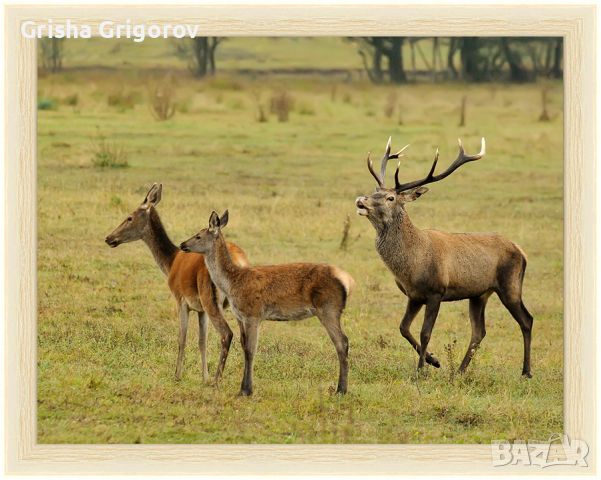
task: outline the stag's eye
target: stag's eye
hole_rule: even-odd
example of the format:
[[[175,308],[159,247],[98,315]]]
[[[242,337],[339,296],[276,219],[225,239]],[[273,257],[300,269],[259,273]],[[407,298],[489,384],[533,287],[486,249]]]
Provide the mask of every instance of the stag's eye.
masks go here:
[[[196,235],[195,239],[196,238],[198,240],[200,240],[200,235]]]
[[[387,201],[394,201],[395,199],[395,197],[393,196],[389,196],[388,198],[387,196]]]
[[[129,222],[133,221],[133,217],[129,216],[127,219],[128,223]]]

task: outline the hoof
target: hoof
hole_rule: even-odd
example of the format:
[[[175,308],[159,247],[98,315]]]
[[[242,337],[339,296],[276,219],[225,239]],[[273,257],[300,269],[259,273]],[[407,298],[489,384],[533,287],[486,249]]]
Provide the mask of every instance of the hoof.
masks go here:
[[[346,388],[342,388],[338,387],[336,391],[336,394],[339,395],[345,395],[347,393],[347,389]]]
[[[426,362],[436,368],[440,368],[440,362],[433,356],[431,356],[427,358]]]
[[[248,390],[240,390],[239,395],[240,396],[250,396],[252,395],[252,391]]]
[[[522,376],[525,378],[529,378],[528,379],[532,378],[532,374],[529,372],[522,372]]]

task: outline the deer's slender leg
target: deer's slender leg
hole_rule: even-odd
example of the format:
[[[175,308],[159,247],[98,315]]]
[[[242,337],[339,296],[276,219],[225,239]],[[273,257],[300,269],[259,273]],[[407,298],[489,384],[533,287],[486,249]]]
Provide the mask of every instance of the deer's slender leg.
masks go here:
[[[521,298],[513,299],[509,299],[504,292],[499,292],[499,297],[504,305],[519,325],[523,336],[524,350],[522,375],[531,379],[530,353],[531,349],[531,335],[533,323],[533,318],[526,308]]]
[[[221,377],[224,369],[233,337],[233,333],[223,316],[220,308],[216,301],[216,292],[215,287],[212,283],[210,287],[201,291],[201,303],[205,312],[220,336],[221,349],[220,354],[219,363],[216,370],[215,377],[216,384]]]
[[[189,316],[189,310],[188,306],[185,302],[181,302],[178,306],[178,314],[180,322],[179,337],[178,339],[179,343],[178,357],[177,360],[175,376],[177,380],[180,380],[182,375],[184,360],[186,339],[187,335]]]
[[[208,330],[208,317],[206,313],[202,312],[198,312],[199,332],[199,336],[198,343],[201,356],[202,368],[202,373],[203,379],[205,382],[208,378],[207,350]]]
[[[490,294],[485,294],[483,296],[469,299],[469,313],[472,331],[471,338],[467,351],[458,371],[464,372],[471,361],[479,345],[486,334],[485,323],[485,307]]]
[[[400,331],[402,336],[407,339],[419,356],[422,349],[411,333],[410,328],[414,319],[419,312],[423,304],[414,300],[408,299],[406,310],[400,325]],[[440,368],[440,362],[430,353],[426,351],[426,362],[437,368]]]
[[[424,322],[421,331],[420,336],[421,350],[418,365],[418,369],[420,369],[424,366],[425,362],[427,349],[431,336],[432,331],[439,311],[441,300],[440,295],[429,299],[426,304]]]
[[[245,365],[244,374],[241,386],[240,395],[245,396],[253,395],[253,372],[254,358],[258,343],[258,331],[260,322],[257,320],[249,320],[244,323],[244,347]]]
[[[514,264],[512,268],[507,268],[502,277],[498,280],[500,285],[497,293],[501,301],[517,322],[522,332],[524,348],[522,375],[531,378],[530,361],[531,339],[531,334],[533,323],[533,318],[524,305],[522,298],[522,285],[524,273],[526,265],[524,257],[518,264]]]
[[[328,334],[335,347],[339,361],[339,376],[337,389],[337,393],[347,393],[348,363],[348,339],[342,329],[340,322],[341,311],[329,310],[331,311],[320,311],[317,315]]]

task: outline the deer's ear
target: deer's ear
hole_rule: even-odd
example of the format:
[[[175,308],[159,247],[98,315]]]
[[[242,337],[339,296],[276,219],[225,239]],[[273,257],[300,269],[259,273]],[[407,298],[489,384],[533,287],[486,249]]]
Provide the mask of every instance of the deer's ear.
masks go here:
[[[229,213],[227,209],[225,211],[219,220],[220,224],[220,228],[224,228],[227,224],[229,219]]]
[[[401,195],[404,202],[409,202],[413,201],[417,199],[422,195],[426,193],[429,189],[426,187],[417,187],[417,188],[404,192]]]
[[[218,214],[214,211],[213,211],[209,219],[209,228],[212,229],[218,229],[220,226],[220,220]]]
[[[147,205],[155,205],[159,203],[161,199],[162,195],[162,184],[154,183],[147,194],[145,199],[143,203]]]

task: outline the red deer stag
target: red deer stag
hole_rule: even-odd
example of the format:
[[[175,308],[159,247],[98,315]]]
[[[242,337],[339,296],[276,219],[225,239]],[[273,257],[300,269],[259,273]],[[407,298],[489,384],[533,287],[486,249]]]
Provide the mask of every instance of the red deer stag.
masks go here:
[[[337,392],[346,394],[348,367],[348,340],[341,327],[340,318],[354,284],[352,276],[335,266],[322,264],[299,263],[268,266],[241,266],[235,263],[221,231],[228,223],[228,214],[227,210],[221,218],[214,211],[210,217],[208,227],[181,244],[181,250],[202,253],[213,281],[226,295],[236,317],[243,327],[241,340],[245,357],[245,366],[240,395],[251,395],[253,391],[253,363],[258,341],[258,331],[261,320],[298,320],[317,316],[327,331],[336,349],[340,367]]]
[[[204,380],[208,379],[208,371],[206,354],[208,330],[207,315],[221,336],[221,349],[220,358],[215,377],[215,381],[219,380],[225,366],[233,334],[222,314],[221,310],[225,305],[225,296],[212,283],[202,255],[183,252],[172,243],[163,226],[156,208],[162,197],[162,184],[155,183],[150,189],[141,205],[128,216],[105,240],[108,245],[113,248],[121,244],[143,239],[151,251],[160,269],[167,277],[169,288],[177,303],[178,315],[180,321],[179,348],[175,376],[179,380],[182,374],[189,315],[189,311],[197,311],[199,323],[199,345]],[[234,263],[245,267],[248,263],[245,253],[236,245],[229,243],[227,247]]]
[[[522,301],[522,285],[527,262],[525,254],[519,246],[497,234],[479,233],[449,233],[433,230],[420,230],[412,224],[404,205],[415,200],[428,191],[424,185],[442,180],[466,163],[481,159],[485,153],[485,140],[482,138],[481,151],[475,155],[467,155],[459,140],[459,155],[447,169],[438,175],[434,175],[439,156],[437,149],[434,161],[426,178],[405,183],[399,183],[399,165],[395,171],[395,188],[385,188],[385,173],[388,160],[400,158],[404,149],[392,155],[389,140],[381,164],[380,174],[376,174],[368,154],[367,161],[368,169],[377,182],[376,191],[371,195],[358,197],[356,201],[357,213],[367,217],[376,230],[376,248],[381,258],[394,275],[397,286],[409,299],[400,327],[401,335],[407,339],[419,355],[418,369],[424,367],[424,361],[438,368],[440,363],[427,349],[441,302],[469,299],[469,311],[472,333],[468,349],[459,369],[464,372],[485,335],[485,309],[488,298],[494,291],[520,326],[523,336],[524,349],[522,375],[531,378],[530,351],[533,318]],[[425,315],[419,344],[409,331],[412,321],[425,304]]]

